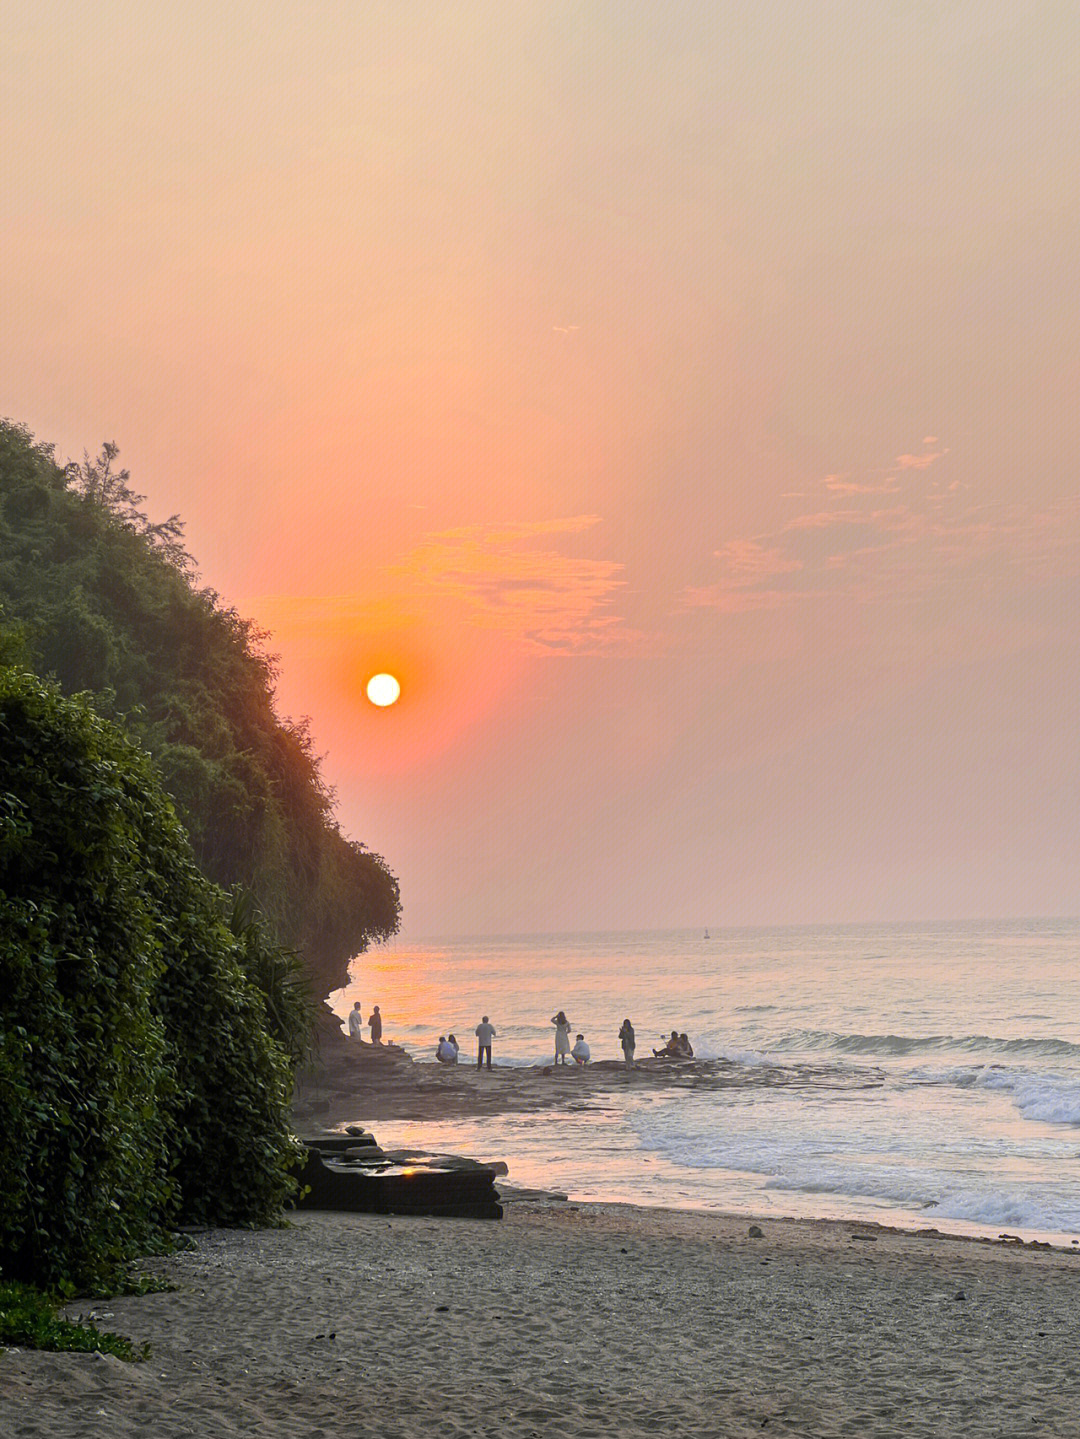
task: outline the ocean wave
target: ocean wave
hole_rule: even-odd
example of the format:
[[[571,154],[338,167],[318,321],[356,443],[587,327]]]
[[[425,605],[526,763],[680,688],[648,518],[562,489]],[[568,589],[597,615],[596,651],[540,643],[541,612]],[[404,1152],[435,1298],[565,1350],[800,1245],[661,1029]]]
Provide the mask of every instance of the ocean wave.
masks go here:
[[[950,1154],[950,1163],[943,1168],[940,1148],[924,1162],[893,1156],[858,1154],[858,1141],[845,1140],[835,1127],[825,1134],[796,1136],[763,1133],[731,1135],[711,1131],[700,1120],[677,1131],[664,1126],[663,1117],[654,1112],[638,1116],[633,1125],[641,1143],[680,1167],[691,1169],[711,1168],[758,1176],[763,1192],[834,1196],[889,1206],[916,1214],[926,1213],[928,1224],[939,1218],[1064,1233],[1080,1231],[1080,1189],[1073,1171],[1066,1182],[1018,1184],[1007,1175],[973,1174],[974,1154]]]
[[[702,1057],[707,1057],[725,1061],[741,1066],[752,1068],[772,1065],[776,1062],[767,1054],[751,1049],[743,1049],[721,1045],[716,1048],[715,1054],[703,1053]]]
[[[1034,1122],[1075,1126],[1080,1126],[1080,1084],[1074,1076],[1057,1073],[1037,1073],[996,1064],[939,1069],[921,1068],[910,1071],[905,1077],[907,1083],[917,1085],[944,1085],[965,1089],[1007,1092],[1023,1117]]]
[[[1035,1122],[1080,1126],[1080,1085],[1073,1079],[1057,1075],[1026,1074],[991,1066],[977,1079],[977,1088],[1010,1092],[1014,1104],[1024,1118]]]
[[[991,1225],[1063,1233],[1080,1231],[1080,1195],[1065,1195],[1058,1188],[1042,1185],[1002,1189],[944,1185],[936,1188],[925,1174],[904,1170],[868,1173],[860,1169],[839,1169],[806,1176],[776,1176],[765,1182],[764,1189],[780,1192],[817,1193],[874,1199],[911,1211],[926,1212],[929,1223],[939,1218]]]
[[[1028,1037],[1007,1038],[982,1035],[962,1035],[940,1034],[920,1036],[893,1034],[849,1034],[819,1030],[794,1031],[774,1042],[769,1048],[780,1051],[827,1051],[846,1054],[867,1054],[899,1056],[948,1051],[975,1052],[1018,1056],[1071,1058],[1080,1056],[1080,1044],[1053,1037],[1044,1038]]]

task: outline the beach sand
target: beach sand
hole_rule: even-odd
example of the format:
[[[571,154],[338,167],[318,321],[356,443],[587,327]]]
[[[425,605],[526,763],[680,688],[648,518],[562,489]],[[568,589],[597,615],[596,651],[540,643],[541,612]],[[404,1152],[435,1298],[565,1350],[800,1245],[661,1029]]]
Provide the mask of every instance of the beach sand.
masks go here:
[[[1080,1253],[907,1233],[854,1224],[761,1219],[762,1238],[751,1238],[749,1220],[624,1206],[510,1203],[504,1221],[448,1220],[304,1212],[283,1230],[205,1232],[194,1251],[151,1262],[177,1283],[175,1291],[71,1306],[153,1348],[149,1362],[133,1365],[101,1357],[0,1351],[0,1430],[4,1435],[78,1439],[125,1435],[329,1439],[347,1436],[576,1436],[638,1435],[963,1436],[1078,1435],[1076,1315],[1080,1293]]]

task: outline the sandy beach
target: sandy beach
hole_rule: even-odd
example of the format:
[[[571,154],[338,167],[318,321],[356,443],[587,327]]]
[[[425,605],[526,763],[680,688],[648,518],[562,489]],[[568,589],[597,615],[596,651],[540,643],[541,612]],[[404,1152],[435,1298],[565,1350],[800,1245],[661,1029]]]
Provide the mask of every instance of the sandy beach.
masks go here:
[[[762,1237],[751,1237],[748,1221],[701,1213],[510,1201],[504,1221],[487,1222],[302,1212],[283,1230],[202,1232],[193,1251],[152,1262],[174,1280],[174,1291],[71,1307],[152,1346],[150,1361],[132,1366],[104,1357],[5,1351],[0,1357],[0,1407],[5,1435],[65,1439],[131,1435],[225,1439],[241,1434],[318,1439],[360,1435],[602,1436],[620,1434],[857,1436],[1077,1435],[1075,1317],[1080,1253],[833,1223],[761,1220]]]

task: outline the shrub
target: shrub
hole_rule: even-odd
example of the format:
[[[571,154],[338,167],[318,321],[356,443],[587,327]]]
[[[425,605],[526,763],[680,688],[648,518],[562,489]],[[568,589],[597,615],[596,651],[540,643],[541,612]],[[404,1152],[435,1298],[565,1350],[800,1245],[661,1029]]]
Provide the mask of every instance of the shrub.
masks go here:
[[[92,1321],[71,1322],[57,1315],[63,1298],[46,1294],[29,1285],[0,1281],[0,1345],[71,1352],[98,1352],[112,1354],[125,1360],[140,1360],[149,1357],[148,1345],[135,1347],[127,1337],[107,1331],[100,1331]]]
[[[145,892],[148,838],[157,831],[158,842],[175,830],[145,760],[83,702],[62,700],[56,691],[9,667],[0,672],[0,1167],[0,1257],[6,1270],[44,1282],[94,1282],[147,1242],[173,1207],[163,1109],[168,1083],[164,1026],[153,1001],[163,966],[156,913]]]
[[[0,671],[0,1264],[10,1274],[52,1287],[100,1283],[176,1218],[202,1222],[251,1223],[272,1221],[293,1187],[289,1172],[295,1151],[289,1131],[290,1064],[266,1029],[265,1000],[241,967],[241,945],[224,920],[229,902],[196,868],[184,833],[146,756],[79,698],[64,699],[54,687],[10,666]]]

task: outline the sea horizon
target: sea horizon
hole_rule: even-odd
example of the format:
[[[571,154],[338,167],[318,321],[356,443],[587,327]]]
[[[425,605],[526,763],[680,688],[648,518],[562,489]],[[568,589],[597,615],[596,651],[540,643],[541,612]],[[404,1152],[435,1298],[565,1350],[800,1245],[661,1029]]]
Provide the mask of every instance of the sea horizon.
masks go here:
[[[474,930],[417,932],[413,933],[403,926],[397,933],[372,945],[372,951],[422,943],[522,940],[643,934],[691,934],[708,929],[713,937],[759,932],[807,931],[824,929],[840,931],[881,927],[898,930],[970,925],[984,925],[1080,923],[1080,912],[1073,914],[981,914],[941,918],[874,919],[760,922],[741,924],[685,923],[673,925],[623,927],[603,927],[478,931]]]

